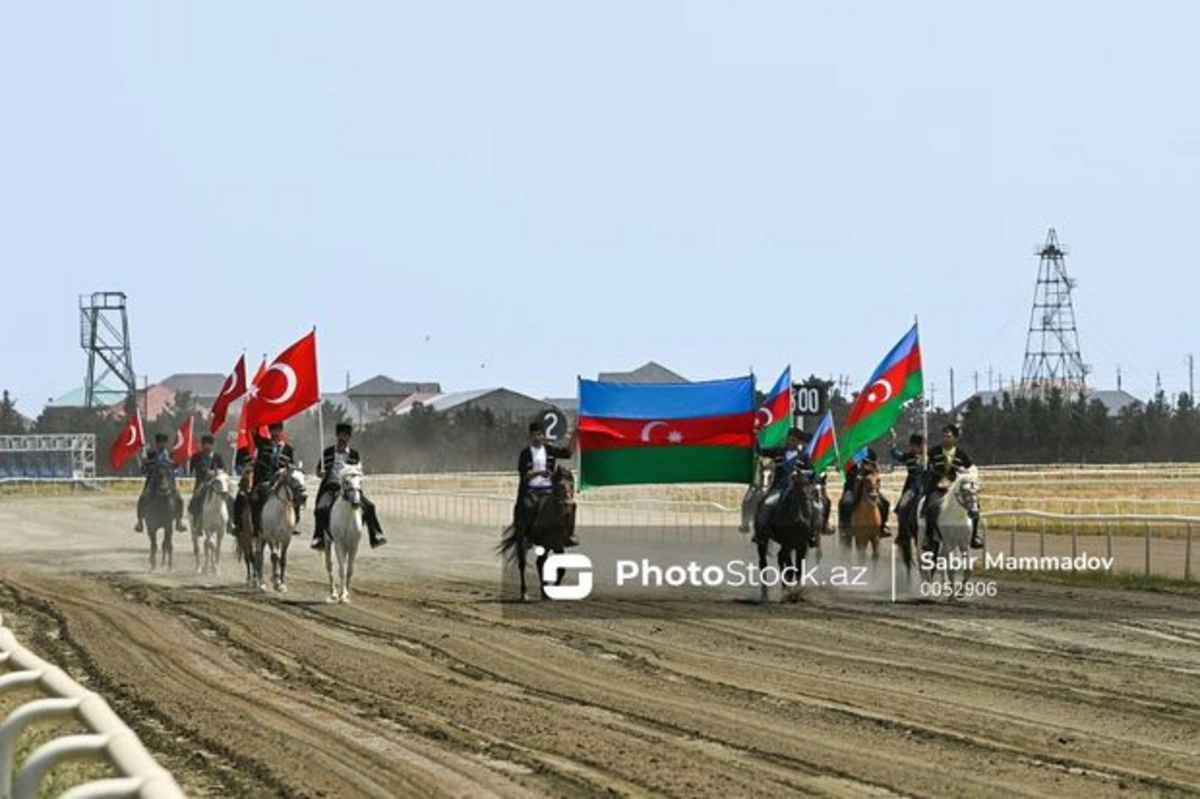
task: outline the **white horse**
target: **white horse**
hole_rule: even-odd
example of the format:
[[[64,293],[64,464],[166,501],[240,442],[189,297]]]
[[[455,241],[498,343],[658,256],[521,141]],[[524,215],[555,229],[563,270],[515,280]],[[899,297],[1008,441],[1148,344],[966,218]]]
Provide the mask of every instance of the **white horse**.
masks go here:
[[[219,574],[220,549],[229,521],[228,501],[233,491],[233,479],[223,470],[218,470],[213,478],[207,481],[202,488],[206,493],[199,514],[192,519],[192,535],[197,574]],[[201,563],[200,538],[204,539],[204,557]]]
[[[329,530],[331,541],[325,550],[325,564],[329,578],[330,594],[328,601],[346,603],[350,601],[350,584],[353,574],[355,558],[365,530],[361,503],[363,475],[360,465],[346,465],[339,476],[340,492],[334,500],[330,513]],[[337,580],[335,584],[333,562],[336,554],[337,564]]]
[[[287,552],[298,522],[295,503],[303,487],[303,474],[297,470],[281,469],[271,483],[261,516],[261,526],[264,543],[270,549],[272,566],[272,582],[274,590],[281,593],[287,593],[286,576]]]
[[[972,535],[971,513],[978,513],[980,484],[978,467],[973,466],[960,471],[949,488],[943,501],[938,521],[941,537],[936,556],[943,569],[944,582],[952,589],[952,598],[960,589],[955,586],[966,586],[972,574],[970,542]],[[927,534],[924,524],[924,499],[922,499],[919,515],[922,541]],[[933,577],[932,570],[923,570],[928,581]],[[959,582],[954,581],[956,576],[962,577]],[[956,565],[961,568],[951,568]]]

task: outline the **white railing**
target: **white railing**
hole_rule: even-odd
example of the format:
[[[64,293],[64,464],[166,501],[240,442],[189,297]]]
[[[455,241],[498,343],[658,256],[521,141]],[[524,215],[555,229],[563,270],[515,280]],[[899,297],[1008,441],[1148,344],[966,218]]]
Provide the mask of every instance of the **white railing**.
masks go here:
[[[1193,530],[1200,525],[1200,516],[1141,514],[1098,514],[1058,513],[1036,510],[993,510],[980,513],[982,520],[990,525],[992,521],[1004,519],[1018,519],[1041,520],[1043,524],[1038,532],[1039,557],[1045,557],[1047,550],[1047,528],[1045,523],[1050,521],[1068,524],[1072,559],[1079,554],[1081,539],[1090,537],[1081,528],[1091,525],[1101,525],[1106,549],[1106,557],[1113,558],[1116,538],[1114,528],[1119,525],[1141,525],[1144,530],[1144,575],[1150,576],[1152,572],[1152,543],[1157,539],[1151,531],[1165,527],[1182,527],[1184,531],[1181,559],[1184,580],[1192,580]],[[1017,553],[1018,532],[1015,526],[1009,530],[1009,554],[1015,557]],[[1179,541],[1171,540],[1177,550]]]
[[[145,799],[182,799],[184,793],[173,777],[157,763],[134,734],[100,696],[82,687],[59,668],[43,660],[20,644],[10,630],[0,625],[0,668],[0,695],[11,690],[33,687],[48,695],[21,705],[9,714],[0,726],[0,799],[31,799],[38,795],[38,785],[49,771],[65,760],[105,758],[123,776],[90,781],[72,788],[62,795],[62,799],[92,799],[126,797]],[[20,735],[29,725],[50,719],[74,718],[88,728],[88,734],[63,735],[33,751],[19,770],[15,770],[16,745]]]

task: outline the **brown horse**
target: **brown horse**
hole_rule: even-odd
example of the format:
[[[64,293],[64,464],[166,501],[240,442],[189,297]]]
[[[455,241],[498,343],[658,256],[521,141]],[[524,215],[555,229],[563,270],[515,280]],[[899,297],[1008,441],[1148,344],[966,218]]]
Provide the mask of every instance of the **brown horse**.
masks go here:
[[[860,468],[855,486],[850,524],[851,534],[856,552],[860,563],[864,558],[868,544],[872,551],[871,555],[872,561],[878,561],[882,519],[878,501],[880,496],[881,478],[878,467],[870,463],[865,463]]]
[[[262,575],[263,567],[264,545],[263,537],[255,532],[252,513],[248,499],[254,487],[253,471],[247,468],[241,476],[239,483],[239,492],[244,500],[236,504],[240,507],[239,517],[236,521],[238,560],[246,564],[246,580],[248,588],[266,590]]]
[[[504,532],[498,551],[510,560],[516,560],[520,581],[520,597],[523,602],[527,600],[526,570],[528,549],[536,548],[536,563],[541,597],[546,600],[544,568],[545,562],[551,553],[563,554],[575,527],[575,482],[573,472],[561,464],[556,467],[552,480],[552,490],[540,500],[532,519],[526,524],[510,525]],[[559,570],[555,585],[563,579],[563,570]]]

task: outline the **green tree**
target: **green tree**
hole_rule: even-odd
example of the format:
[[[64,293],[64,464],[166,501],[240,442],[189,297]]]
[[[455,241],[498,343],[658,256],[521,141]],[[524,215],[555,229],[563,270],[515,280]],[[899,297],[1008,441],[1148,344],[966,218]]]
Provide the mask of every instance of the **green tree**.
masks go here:
[[[9,392],[4,389],[0,403],[0,434],[7,435],[13,435],[25,433],[25,423],[20,413],[16,410],[15,401],[11,399]]]

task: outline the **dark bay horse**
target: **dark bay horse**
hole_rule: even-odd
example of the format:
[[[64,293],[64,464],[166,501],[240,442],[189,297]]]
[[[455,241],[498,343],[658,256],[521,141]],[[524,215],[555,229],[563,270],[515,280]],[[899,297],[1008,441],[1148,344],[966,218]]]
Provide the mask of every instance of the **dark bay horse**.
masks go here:
[[[237,548],[239,560],[245,563],[247,588],[265,590],[266,586],[263,580],[264,538],[254,529],[253,516],[248,498],[254,486],[252,469],[246,469],[241,476],[239,482],[239,490],[242,500],[235,504],[238,514],[235,524],[237,535]]]
[[[165,565],[168,570],[173,570],[173,537],[176,509],[176,492],[173,485],[172,468],[170,464],[154,461],[151,468],[147,492],[139,503],[144,511],[145,529],[150,541],[150,570],[154,571],[161,565]],[[157,532],[160,528],[163,532],[162,553],[160,558]]]
[[[798,577],[800,566],[806,556],[815,531],[822,518],[820,487],[805,470],[799,469],[793,471],[773,512],[769,507],[761,506],[755,517],[759,571],[766,567],[769,543],[773,541],[778,545],[777,564],[780,572]],[[761,599],[765,603],[768,598],[768,587],[765,582],[760,585]]]
[[[503,532],[498,551],[510,561],[516,560],[520,581],[521,602],[527,600],[526,568],[528,550],[536,547],[538,552],[536,562],[541,598],[546,599],[543,567],[550,553],[565,553],[566,544],[574,530],[575,518],[575,481],[573,472],[561,464],[556,467],[552,480],[552,490],[541,499],[530,521],[523,525],[511,525]],[[563,576],[561,569],[555,582],[556,586]]]

